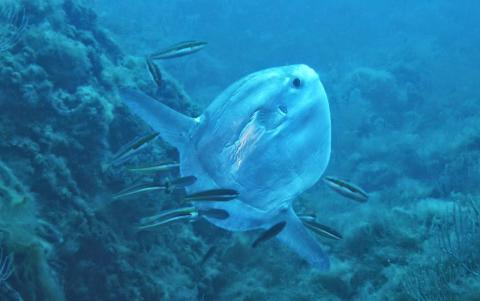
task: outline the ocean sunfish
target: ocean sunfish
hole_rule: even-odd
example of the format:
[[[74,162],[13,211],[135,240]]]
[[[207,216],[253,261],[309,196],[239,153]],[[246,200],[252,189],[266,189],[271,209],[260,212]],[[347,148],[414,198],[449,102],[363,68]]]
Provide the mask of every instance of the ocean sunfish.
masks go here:
[[[219,188],[229,188],[239,192],[238,197],[228,202],[194,201],[193,206],[200,211],[216,210],[225,213],[221,219],[212,214],[203,217],[216,226],[230,231],[267,230],[280,223],[286,224],[276,237],[315,267],[322,270],[329,269],[329,260],[318,243],[293,210],[292,201],[318,181],[327,167],[331,150],[331,126],[329,104],[324,88],[316,72],[306,65],[292,65],[258,71],[243,78],[231,85],[212,102],[201,116],[191,118],[177,112],[144,94],[130,89],[122,89],[120,93],[128,107],[148,124],[166,141],[178,149],[180,157],[180,172],[182,176],[195,176],[198,180],[186,189],[189,194]]]

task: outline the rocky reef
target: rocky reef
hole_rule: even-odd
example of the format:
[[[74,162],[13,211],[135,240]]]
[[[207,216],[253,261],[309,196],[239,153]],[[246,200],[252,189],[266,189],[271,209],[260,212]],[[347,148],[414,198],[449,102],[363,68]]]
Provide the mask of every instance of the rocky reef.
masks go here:
[[[245,300],[479,300],[480,258],[476,251],[480,243],[479,187],[480,171],[480,103],[476,95],[455,91],[439,91],[440,84],[430,80],[416,61],[394,59],[383,66],[334,67],[325,83],[331,100],[334,126],[334,150],[329,173],[345,175],[371,193],[369,204],[353,204],[318,185],[302,197],[307,202],[297,202],[298,210],[324,212],[323,220],[345,234],[340,242],[322,241],[332,259],[332,271],[325,273],[317,272],[274,241],[252,251],[250,233],[230,234],[201,221],[194,224],[178,224],[153,232],[135,232],[133,226],[140,217],[174,205],[181,196],[159,193],[112,203],[110,195],[138,179],[122,170],[109,168],[111,157],[122,145],[151,130],[128,112],[118,99],[116,87],[133,85],[187,115],[196,115],[201,111],[174,78],[160,66],[165,84],[158,86],[148,77],[144,58],[125,54],[98,21],[97,16],[87,2],[70,0],[7,0],[0,5],[11,5],[8,11],[20,13],[0,35],[0,240],[3,256],[13,256],[12,273],[0,282],[0,299],[35,301],[90,300]],[[176,151],[161,141],[157,141],[144,152],[140,163],[178,159]],[[201,260],[212,245],[216,251],[205,261]],[[316,202],[326,198],[331,202]]]
[[[177,262],[171,250],[160,248],[152,250],[154,244],[162,245],[154,235],[139,243],[123,215],[107,214],[100,208],[106,200],[101,198],[123,184],[124,178],[104,169],[111,156],[120,146],[148,129],[132,117],[119,105],[115,90],[118,85],[134,85],[168,97],[179,110],[194,112],[192,104],[175,82],[166,76],[162,91],[154,91],[145,69],[143,59],[125,56],[96,21],[96,13],[78,1],[43,1],[27,0],[2,4],[11,5],[25,14],[28,21],[19,40],[3,51],[0,58],[1,163],[0,168],[1,216],[2,247],[14,256],[14,271],[6,282],[17,298],[25,300],[84,300],[90,298],[96,300],[161,300],[177,291],[176,281],[165,281],[169,278],[175,279],[181,277],[184,265]],[[157,158],[175,156],[173,151],[166,152],[158,145]],[[189,240],[187,232],[183,236],[176,233],[175,238],[182,247],[182,240]],[[184,294],[190,297],[196,286],[193,282]],[[145,261],[156,252],[159,263]],[[133,204],[119,204],[133,208],[144,207]],[[170,263],[162,267],[161,261]],[[170,252],[170,258],[163,257]],[[161,268],[162,272],[153,272]],[[136,208],[132,214],[135,218]]]

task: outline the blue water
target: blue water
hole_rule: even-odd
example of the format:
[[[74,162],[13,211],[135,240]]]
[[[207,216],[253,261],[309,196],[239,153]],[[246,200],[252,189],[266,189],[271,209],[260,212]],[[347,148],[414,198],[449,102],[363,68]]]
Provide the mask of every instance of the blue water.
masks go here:
[[[477,88],[480,75],[480,5],[473,1],[274,1],[180,0],[176,1],[90,0],[5,0],[0,3],[0,242],[0,300],[54,301],[99,300],[131,301],[184,300],[480,300],[480,142],[480,95]],[[219,94],[235,81],[260,69],[305,63],[318,73],[329,99],[332,128],[332,154],[324,176],[335,176],[364,189],[369,195],[368,203],[361,203],[338,194],[321,179],[293,202],[296,213],[315,214],[317,221],[339,232],[343,239],[315,238],[330,258],[330,270],[320,272],[276,239],[265,240],[256,248],[250,247],[263,231],[229,232],[202,220],[172,223],[146,231],[137,231],[141,218],[169,209],[187,206],[182,188],[171,192],[159,190],[114,200],[115,193],[141,183],[164,183],[180,176],[177,169],[148,174],[132,172],[127,168],[180,159],[176,149],[161,139],[147,144],[123,164],[111,165],[115,153],[133,140],[153,130],[124,105],[117,91],[126,86],[145,93],[187,116],[199,116]],[[156,61],[162,76],[161,86],[154,84],[145,65],[145,56],[185,40],[207,41],[206,48],[185,57]]]

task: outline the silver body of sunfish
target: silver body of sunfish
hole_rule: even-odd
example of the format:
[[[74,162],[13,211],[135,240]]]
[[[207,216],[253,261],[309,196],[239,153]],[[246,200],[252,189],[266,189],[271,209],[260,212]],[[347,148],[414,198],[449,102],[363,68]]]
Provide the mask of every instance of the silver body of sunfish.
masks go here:
[[[320,179],[329,162],[331,147],[331,126],[329,104],[324,88],[316,72],[306,65],[293,65],[267,69],[248,75],[230,86],[214,100],[202,115],[196,118],[190,118],[175,111],[141,93],[130,90],[120,91],[128,107],[159,133],[163,139],[177,148],[180,155],[180,171],[182,175],[194,175],[198,180],[186,189],[189,193],[216,188],[230,188],[240,192],[237,199],[227,202],[194,202],[194,206],[200,210],[219,209],[228,211],[228,218],[220,219],[205,217],[212,224],[231,231],[265,230],[281,222],[286,222],[285,227],[276,237],[315,267],[322,270],[329,269],[329,260],[314,237],[305,227],[292,208],[293,200]]]

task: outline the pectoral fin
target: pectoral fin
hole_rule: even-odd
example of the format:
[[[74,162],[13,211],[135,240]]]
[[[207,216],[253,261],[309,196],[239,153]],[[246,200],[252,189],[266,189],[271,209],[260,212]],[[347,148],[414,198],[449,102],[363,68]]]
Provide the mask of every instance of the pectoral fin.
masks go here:
[[[145,217],[141,219],[138,226],[138,230],[145,230],[150,229],[177,221],[184,220],[188,220],[190,221],[195,220],[198,215],[197,210],[193,207],[184,207],[182,208],[172,209],[163,211],[158,214],[154,216]]]

